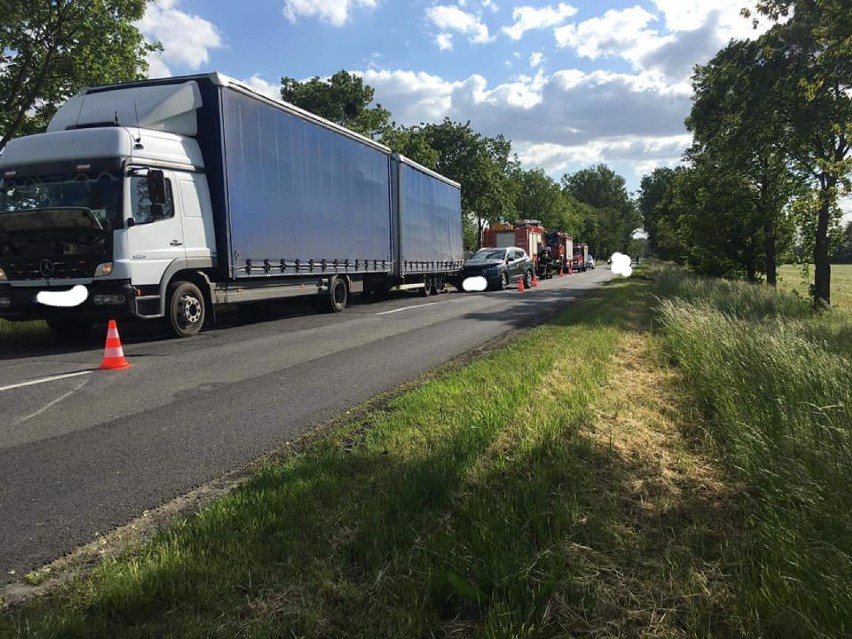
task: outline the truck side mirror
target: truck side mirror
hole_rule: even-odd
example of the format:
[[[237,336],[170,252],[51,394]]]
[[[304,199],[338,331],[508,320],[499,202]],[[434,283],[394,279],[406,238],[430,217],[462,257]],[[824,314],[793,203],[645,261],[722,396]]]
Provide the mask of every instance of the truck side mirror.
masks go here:
[[[147,174],[148,197],[152,205],[160,205],[161,208],[166,202],[166,195],[165,180],[163,171],[158,169],[150,169]]]

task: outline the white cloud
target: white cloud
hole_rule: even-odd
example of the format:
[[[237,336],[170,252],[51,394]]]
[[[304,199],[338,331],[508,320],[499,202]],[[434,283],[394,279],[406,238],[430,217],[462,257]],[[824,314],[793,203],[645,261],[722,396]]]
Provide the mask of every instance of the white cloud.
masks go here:
[[[701,28],[709,22],[715,22],[718,40],[725,45],[731,38],[742,39],[755,37],[767,29],[769,25],[764,23],[757,31],[752,28],[751,20],[742,17],[740,11],[744,5],[749,5],[754,3],[745,3],[741,0],[703,0],[699,2],[684,2],[680,0],[652,0],[659,13],[663,14],[667,29],[678,32],[683,31],[693,31]],[[713,19],[713,13],[718,17]]]
[[[244,83],[253,89],[264,95],[273,99],[281,100],[280,89],[281,85],[272,83],[265,80],[258,74],[254,74],[247,80],[243,80]]]
[[[751,23],[740,15],[742,0],[704,0],[700,2],[684,2],[680,0],[652,0],[656,10],[652,12],[638,5],[622,10],[608,10],[602,16],[556,28],[554,32],[558,46],[572,48],[579,56],[594,59],[609,57],[619,57],[627,61],[638,71],[658,73],[676,83],[688,82],[695,64],[704,64],[732,38],[755,38],[770,25],[764,24],[757,30],[752,29]]]
[[[592,73],[570,70],[547,75],[541,70],[534,76],[521,76],[491,88],[481,75],[475,74],[462,81],[451,82],[426,73],[372,69],[362,73],[365,82],[375,88],[377,101],[390,110],[398,122],[405,125],[440,121],[446,116],[463,121],[470,120],[476,129],[487,135],[503,134],[511,140],[539,144],[554,144],[573,147],[592,143],[601,138],[657,139],[686,134],[682,123],[690,108],[688,87],[676,91],[655,78],[598,71]],[[655,147],[649,142],[643,153]]]
[[[436,36],[435,41],[440,50],[452,50],[453,46],[452,41],[452,34],[446,33],[441,33]]]
[[[544,58],[544,54],[540,52],[535,52],[530,55],[529,59],[529,63],[531,67],[535,68],[541,64]]]
[[[494,39],[489,36],[488,27],[474,14],[463,11],[458,7],[442,5],[437,5],[427,9],[426,16],[431,23],[443,31],[454,31],[467,36],[471,42],[477,44],[486,43]]]
[[[425,122],[440,122],[451,110],[453,88],[462,85],[458,82],[451,82],[429,73],[400,70],[370,69],[359,73],[367,84],[375,89],[376,100],[389,109],[398,123],[409,126]]]
[[[221,36],[215,26],[210,22],[198,16],[186,13],[178,9],[181,0],[157,0],[148,5],[145,15],[136,25],[147,39],[161,41],[164,51],[151,54],[148,59],[150,77],[171,76],[171,64],[194,70],[209,62],[208,50],[223,47]]]
[[[152,53],[147,56],[148,70],[148,78],[156,78],[169,77],[173,74],[164,60],[162,54],[158,53]]]
[[[427,122],[440,123],[446,116],[457,122],[470,121],[475,131],[491,136],[502,134],[509,139],[523,164],[528,167],[541,167],[552,176],[604,162],[625,174],[630,189],[638,188],[640,176],[657,165],[676,165],[692,139],[683,127],[683,120],[690,109],[690,87],[686,85],[671,86],[652,74],[621,74],[603,71],[587,72],[571,68],[547,75],[541,67],[534,76],[523,75],[492,87],[482,75],[474,74],[460,81],[450,81],[427,73],[373,68],[362,73],[365,82],[376,89],[376,100],[391,111],[399,124],[409,126]]]
[[[601,163],[629,167],[635,178],[635,184],[630,188],[638,187],[639,178],[659,166],[675,166],[680,164],[683,151],[691,143],[691,136],[685,134],[655,138],[629,137],[604,137],[595,139],[580,145],[565,145],[550,143],[513,142],[513,148],[522,164],[542,168],[551,175],[572,171]]]
[[[599,18],[593,18],[577,24],[571,24],[558,28],[554,32],[559,47],[572,47],[580,56],[592,59],[617,55],[628,60],[638,67],[642,57],[674,38],[670,36],[661,36],[657,30],[649,28],[649,24],[657,21],[657,17],[638,5],[624,10],[608,10]]]
[[[541,29],[557,26],[577,13],[577,9],[570,5],[561,3],[555,7],[549,6],[538,8],[526,6],[516,7],[513,11],[514,24],[509,27],[503,27],[502,31],[512,39],[516,41],[521,39],[526,31]]]
[[[369,9],[375,9],[378,4],[378,0],[285,0],[283,14],[291,23],[295,23],[301,18],[315,18],[322,22],[325,22],[334,26],[342,26],[350,20],[352,11],[360,8]]]

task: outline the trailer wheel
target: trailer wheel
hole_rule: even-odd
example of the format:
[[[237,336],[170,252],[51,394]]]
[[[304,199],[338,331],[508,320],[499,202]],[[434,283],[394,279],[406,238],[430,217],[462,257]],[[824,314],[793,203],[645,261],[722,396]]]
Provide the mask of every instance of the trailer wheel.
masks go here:
[[[181,281],[173,283],[170,287],[170,292],[168,310],[168,317],[172,334],[177,337],[190,337],[199,333],[204,322],[206,312],[204,296],[196,285],[190,282]]]
[[[425,297],[433,294],[434,282],[432,278],[428,276],[424,278],[424,287],[420,291],[420,295]]]
[[[329,280],[328,289],[322,297],[319,306],[321,311],[331,313],[341,312],[345,309],[348,303],[348,287],[345,279],[337,276],[332,276]]]

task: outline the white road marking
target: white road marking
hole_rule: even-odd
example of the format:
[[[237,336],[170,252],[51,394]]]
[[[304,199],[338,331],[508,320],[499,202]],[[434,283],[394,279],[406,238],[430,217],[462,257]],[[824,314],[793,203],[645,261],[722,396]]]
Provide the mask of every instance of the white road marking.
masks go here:
[[[19,388],[44,383],[78,376],[91,374],[92,371],[81,371],[79,372],[71,373],[43,378],[6,386],[0,387],[0,392],[11,390]]]
[[[88,383],[88,380],[84,380],[83,382],[70,391],[50,402],[42,408],[27,416],[22,418],[16,422],[16,426],[44,412],[59,402],[72,395]]]
[[[407,310],[415,309],[436,304],[439,302],[431,302],[433,303],[428,303],[405,307],[384,312],[376,313],[377,316],[391,314]]]

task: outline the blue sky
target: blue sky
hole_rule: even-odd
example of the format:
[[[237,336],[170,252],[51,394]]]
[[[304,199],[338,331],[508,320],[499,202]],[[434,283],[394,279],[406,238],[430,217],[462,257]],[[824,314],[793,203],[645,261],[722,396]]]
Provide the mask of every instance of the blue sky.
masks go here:
[[[705,63],[732,38],[752,37],[757,33],[739,13],[751,0],[641,0],[632,2],[576,1],[548,3],[519,0],[242,0],[156,0],[138,25],[147,38],[161,41],[165,50],[150,59],[150,77],[217,71],[246,82],[259,90],[275,96],[281,77],[327,77],[342,69],[361,75],[376,91],[376,99],[403,125],[440,121],[445,117],[470,124],[481,134],[507,136],[525,167],[542,167],[554,178],[604,161],[625,178],[629,191],[637,191],[641,177],[657,166],[675,166],[690,140],[682,122],[690,110],[690,75],[695,64]]]

